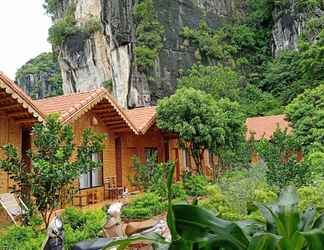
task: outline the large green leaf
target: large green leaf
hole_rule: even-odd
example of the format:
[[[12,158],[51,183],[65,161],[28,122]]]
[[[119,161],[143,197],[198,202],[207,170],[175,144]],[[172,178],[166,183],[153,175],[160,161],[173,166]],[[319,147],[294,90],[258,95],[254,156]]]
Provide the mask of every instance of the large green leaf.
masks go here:
[[[324,230],[324,214],[321,214],[315,221],[313,227],[315,229],[320,229]]]
[[[281,238],[280,236],[274,234],[268,233],[258,233],[257,235],[256,233],[250,242],[248,249],[249,250],[272,250],[277,248],[278,243]]]
[[[305,238],[307,242],[308,248],[310,250],[323,250],[324,248],[324,230],[318,229],[314,229],[312,230],[307,232],[303,232],[301,233]]]
[[[117,250],[122,250],[127,249],[127,248],[130,244],[143,241],[148,242],[152,242],[153,246],[154,244],[154,249],[159,250],[164,250],[169,249],[170,242],[165,241],[165,239],[160,235],[155,233],[151,233],[151,234],[142,235],[138,236],[135,236],[123,239],[113,241],[108,244],[104,249],[110,249],[117,246]]]
[[[312,229],[316,214],[316,209],[313,207],[309,207],[303,214],[301,220],[300,231],[307,231]]]
[[[168,200],[168,206],[167,223],[171,234],[172,242],[179,241],[180,239],[180,237],[176,229],[175,220],[173,211],[172,206],[172,189],[173,179],[175,168],[175,164],[171,164],[168,174],[167,178],[167,182]]]
[[[174,205],[173,209],[175,217],[176,227],[177,231],[184,240],[195,242],[205,242],[206,244],[206,239],[212,240],[216,246],[213,247],[226,246],[228,250],[231,246],[234,249],[247,249],[249,241],[246,235],[242,229],[236,223],[223,220],[218,218],[212,213],[202,208],[196,206],[188,205]]]
[[[283,237],[279,242],[279,249],[286,250],[299,250],[303,249],[305,241],[304,237],[299,233],[301,232],[295,232],[292,236],[288,238],[289,237]]]
[[[277,203],[270,205],[257,205],[261,212],[265,218],[267,223],[267,228],[268,232],[281,235],[288,239],[292,237],[296,231],[298,231],[302,224],[300,216],[297,205],[298,205],[298,197],[296,191],[296,189],[292,187],[289,187],[281,192]],[[305,214],[310,218],[311,214]]]

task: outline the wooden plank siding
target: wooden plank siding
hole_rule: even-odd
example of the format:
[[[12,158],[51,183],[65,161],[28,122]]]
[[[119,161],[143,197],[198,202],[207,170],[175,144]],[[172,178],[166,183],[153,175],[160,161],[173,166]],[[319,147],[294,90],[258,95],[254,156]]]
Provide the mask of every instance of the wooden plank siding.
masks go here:
[[[2,146],[6,144],[13,144],[17,149],[17,153],[21,155],[21,145],[22,131],[20,127],[10,118],[6,115],[1,113],[0,118],[0,146]],[[2,171],[0,171],[0,193],[4,193],[9,192],[9,188],[13,183],[11,179],[9,178],[7,174]],[[4,160],[4,155],[2,150],[0,150],[0,158]]]

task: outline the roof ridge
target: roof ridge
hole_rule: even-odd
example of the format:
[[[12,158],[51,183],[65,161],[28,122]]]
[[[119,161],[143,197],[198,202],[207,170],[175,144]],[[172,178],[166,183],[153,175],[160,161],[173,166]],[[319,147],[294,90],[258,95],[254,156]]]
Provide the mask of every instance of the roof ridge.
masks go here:
[[[263,119],[274,117],[285,117],[285,114],[280,114],[276,115],[272,115],[262,116],[257,116],[249,117],[246,119],[260,119],[265,118]]]
[[[100,88],[96,88],[91,90],[80,92],[75,92],[61,95],[57,96],[47,97],[40,99],[36,100],[32,100],[35,102],[39,102],[46,101],[50,99],[66,97],[79,95],[83,94],[87,94],[95,92],[100,92],[104,90],[104,88],[102,87],[98,87]]]
[[[4,85],[5,90],[9,95],[10,90],[14,93],[10,93],[10,95],[14,97],[14,99],[18,99],[18,98],[22,99],[19,101],[24,105],[22,106],[28,110],[28,112],[29,112],[33,114],[35,118],[36,118],[40,121],[44,120],[45,115],[34,102],[31,97],[24,92],[22,88],[21,88],[12,80],[8,77],[1,71],[0,72],[0,79],[1,81]],[[8,90],[9,87],[9,93],[8,91]],[[27,107],[24,106],[27,105]]]

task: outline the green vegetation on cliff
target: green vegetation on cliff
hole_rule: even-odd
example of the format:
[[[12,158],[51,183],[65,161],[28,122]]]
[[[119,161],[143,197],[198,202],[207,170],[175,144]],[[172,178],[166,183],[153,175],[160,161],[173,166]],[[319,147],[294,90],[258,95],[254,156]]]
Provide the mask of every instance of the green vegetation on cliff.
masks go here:
[[[228,23],[217,29],[210,28],[205,21],[201,21],[199,26],[196,30],[185,26],[181,34],[186,45],[196,48],[196,62],[201,65],[192,67],[187,74],[178,80],[178,86],[194,87],[212,94],[215,99],[225,97],[238,101],[249,116],[281,113],[282,108],[291,102],[298,94],[303,93],[305,89],[317,87],[324,79],[324,62],[323,58],[324,44],[324,26],[323,17],[310,17],[306,23],[304,32],[300,39],[299,51],[288,51],[284,52],[276,58],[272,57],[271,32],[273,25],[273,19],[272,15],[277,7],[279,12],[284,8],[292,7],[288,1],[260,0],[246,0],[246,16]],[[320,1],[314,1],[298,0],[293,3],[295,10],[309,15],[316,8],[322,7]],[[236,80],[233,85],[233,76]],[[213,65],[211,69],[209,65]]]
[[[163,45],[163,41],[164,29],[157,19],[155,15],[154,8],[152,0],[143,0],[135,5],[134,14],[135,23],[136,27],[135,34],[136,32],[136,40],[134,52],[135,52],[135,62],[139,70],[143,72],[146,72],[152,68],[156,60]]]
[[[34,99],[43,98],[49,96],[54,96],[63,94],[62,85],[62,79],[57,58],[53,53],[43,53],[38,56],[32,59],[20,68],[18,70],[16,73],[16,80],[20,86],[24,88],[30,96]]]
[[[101,26],[99,17],[89,16],[87,21],[79,25],[78,25],[74,15],[76,6],[73,2],[66,10],[63,17],[55,21],[53,25],[49,28],[48,35],[48,40],[52,45],[57,46],[61,46],[65,42],[68,37],[78,33],[84,33],[89,36],[92,34],[101,30]],[[53,15],[54,8],[58,8],[56,1],[47,1],[47,5],[44,5],[44,7],[50,15]]]

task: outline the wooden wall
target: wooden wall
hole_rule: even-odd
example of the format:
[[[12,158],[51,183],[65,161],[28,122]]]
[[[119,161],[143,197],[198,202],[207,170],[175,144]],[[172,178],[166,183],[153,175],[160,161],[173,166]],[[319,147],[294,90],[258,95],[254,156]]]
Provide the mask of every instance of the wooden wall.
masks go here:
[[[125,133],[121,135],[122,143],[122,167],[123,179],[122,177],[123,186],[127,187],[130,190],[134,190],[128,178],[134,174],[132,166],[132,159],[135,155],[139,157],[142,162],[145,162],[145,148],[156,148],[158,151],[158,159],[160,162],[165,160],[164,144],[164,140],[163,136],[159,130],[153,129],[149,131],[144,135],[135,135],[131,133]]]
[[[104,179],[110,176],[116,176],[116,163],[115,140],[120,137],[121,143],[121,161],[122,183],[122,187],[127,187],[130,191],[134,190],[129,181],[129,176],[133,175],[134,173],[132,166],[132,156],[137,155],[143,163],[145,160],[145,148],[158,148],[158,157],[160,161],[165,159],[164,144],[164,140],[160,131],[155,129],[150,130],[144,135],[136,135],[132,132],[120,132],[116,133],[109,131],[105,125],[99,121],[97,126],[92,125],[91,122],[94,116],[93,112],[89,111],[79,119],[71,123],[74,133],[74,141],[75,145],[80,145],[82,138],[82,131],[86,128],[91,128],[100,133],[104,133],[108,136],[105,142],[105,148],[103,152],[103,173]],[[81,191],[82,194],[89,192],[97,191],[98,197],[98,201],[104,201],[104,186],[101,187],[86,189]],[[77,188],[79,184],[76,181],[75,185]],[[76,155],[74,155],[75,160]]]
[[[6,144],[12,144],[17,147],[17,151],[20,155],[21,151],[21,142],[22,134],[21,136],[22,131],[20,127],[11,119],[7,116],[3,114],[0,114],[0,146],[2,146]],[[4,193],[9,191],[9,188],[12,184],[10,179],[9,179],[7,174],[1,171],[0,172],[0,193]],[[0,150],[0,158],[3,159],[4,155],[2,150]]]
[[[90,110],[80,118],[76,120],[70,124],[72,126],[74,135],[74,144],[77,146],[82,143],[82,134],[84,129],[88,128],[92,129],[98,133],[102,133],[106,134],[107,138],[104,143],[105,147],[103,154],[103,176],[107,176],[111,175],[113,171],[114,157],[114,141],[111,134],[110,134],[105,126],[99,122],[97,125],[91,125],[94,115]],[[83,194],[92,191],[96,190],[98,195],[98,200],[103,202],[104,198],[104,190],[103,186],[95,188],[90,190],[86,189],[81,191]],[[76,160],[76,151],[71,159]],[[77,181],[75,184],[76,188],[79,188],[79,184]]]

